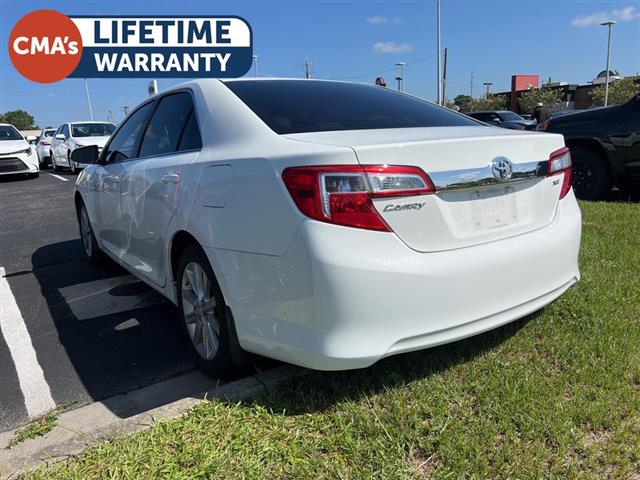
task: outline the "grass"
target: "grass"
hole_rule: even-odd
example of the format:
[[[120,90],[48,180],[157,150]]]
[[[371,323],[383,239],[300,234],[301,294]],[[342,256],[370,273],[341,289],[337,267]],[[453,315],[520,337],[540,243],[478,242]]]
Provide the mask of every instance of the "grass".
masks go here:
[[[386,359],[366,370],[337,373],[320,373],[291,382],[268,395],[237,404],[217,400],[199,405],[184,418],[160,423],[143,432],[101,444],[68,461],[30,472],[29,478],[85,479],[90,478],[305,478],[531,478],[640,479],[640,204],[582,203],[584,228],[581,258],[582,282],[542,311],[493,332],[442,347]]]
[[[55,409],[37,418],[25,426],[16,430],[14,435],[9,442],[6,448],[9,449],[29,439],[33,439],[44,435],[52,430],[55,426],[61,412],[73,405],[73,403],[65,403],[60,405]]]

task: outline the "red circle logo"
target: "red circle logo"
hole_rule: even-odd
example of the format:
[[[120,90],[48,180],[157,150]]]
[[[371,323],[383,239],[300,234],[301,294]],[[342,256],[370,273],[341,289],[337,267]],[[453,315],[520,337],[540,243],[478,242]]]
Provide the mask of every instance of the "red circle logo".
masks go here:
[[[56,82],[65,78],[74,71],[80,61],[82,53],[82,40],[80,32],[74,22],[64,14],[53,10],[44,9],[32,12],[21,18],[14,26],[9,37],[9,55],[14,66],[18,72],[31,81],[42,83]]]

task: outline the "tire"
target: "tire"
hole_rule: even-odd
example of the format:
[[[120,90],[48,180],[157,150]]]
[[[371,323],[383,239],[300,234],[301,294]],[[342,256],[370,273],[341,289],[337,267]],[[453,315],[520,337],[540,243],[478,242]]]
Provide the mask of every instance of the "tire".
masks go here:
[[[69,151],[68,156],[68,162],[70,170],[72,174],[76,174],[77,173],[77,169],[75,165],[75,162],[72,161],[71,156]]]
[[[578,198],[586,200],[601,200],[607,197],[612,188],[612,182],[611,173],[606,160],[597,152],[585,146],[578,146],[571,149],[573,168],[573,188],[575,193]]]
[[[103,260],[103,254],[96,240],[88,215],[85,205],[81,201],[78,211],[78,220],[81,240],[84,252],[89,262],[95,264]]]
[[[54,172],[59,171],[60,168],[58,166],[55,161],[55,158],[52,152],[50,152],[51,163],[51,167]]]
[[[215,378],[229,378],[234,376],[237,372],[231,353],[229,330],[229,323],[227,319],[227,307],[215,276],[206,255],[199,246],[192,244],[185,249],[180,258],[177,269],[177,294],[180,324],[191,351],[197,363],[203,371]]]
[[[29,174],[30,178],[33,178],[34,179],[39,177],[39,172],[37,172],[35,173]]]

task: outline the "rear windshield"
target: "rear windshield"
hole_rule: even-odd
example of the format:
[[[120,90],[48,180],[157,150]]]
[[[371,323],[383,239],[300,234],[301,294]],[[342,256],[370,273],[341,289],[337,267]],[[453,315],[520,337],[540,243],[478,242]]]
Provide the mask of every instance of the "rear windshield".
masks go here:
[[[19,132],[13,126],[9,125],[0,125],[0,141],[7,140],[22,140],[23,138]]]
[[[50,129],[52,130],[46,130],[43,132],[45,137],[52,137],[55,131],[57,131],[54,129]]]
[[[267,80],[263,81],[230,81],[224,83],[274,131],[279,134],[288,134],[325,131],[447,126],[461,126],[478,125],[474,121],[456,113],[422,100],[382,87],[339,82],[304,80]]]
[[[75,137],[109,136],[113,133],[116,128],[116,126],[112,124],[104,123],[84,123],[80,124],[72,124],[72,136]]]

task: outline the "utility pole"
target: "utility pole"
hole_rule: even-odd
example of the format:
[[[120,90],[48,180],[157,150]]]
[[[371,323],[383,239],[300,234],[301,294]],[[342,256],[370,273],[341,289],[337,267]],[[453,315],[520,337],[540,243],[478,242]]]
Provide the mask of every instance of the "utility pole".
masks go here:
[[[125,118],[128,115],[129,107],[128,105],[124,105],[122,108]]]
[[[400,92],[404,92],[405,78],[405,70],[404,68],[406,64],[405,62],[399,62],[395,64],[396,66],[400,67],[400,74],[397,78],[401,79],[398,82],[398,89]]]
[[[443,69],[442,88],[442,104],[443,106],[446,102],[446,86],[447,68],[447,64],[448,50],[445,46],[444,53],[444,65]]]
[[[113,114],[111,110],[108,110],[107,115],[107,119],[108,121],[113,123]]]
[[[599,24],[602,26],[608,26],[608,40],[607,51],[606,72],[605,95],[604,102],[604,106],[608,106],[609,77],[610,67],[610,61],[611,39],[611,27],[617,23],[614,21],[606,21]]]
[[[305,77],[308,79],[312,78],[311,77],[311,72],[310,68],[312,64],[312,62],[306,61],[304,62],[305,68]]]
[[[441,70],[440,47],[441,49],[440,42],[441,38],[440,31],[440,0],[436,0],[437,20],[437,102],[440,106],[442,104],[441,95]]]
[[[470,95],[473,99],[473,95],[474,79],[474,72],[472,69],[471,73],[470,84]]]
[[[491,85],[493,85],[493,83],[491,82],[485,82],[482,84],[486,86],[486,98],[490,97],[489,96],[489,90]]]
[[[255,76],[257,78],[259,77],[258,66],[258,55],[253,55],[252,57],[253,61]]]
[[[87,99],[90,116],[90,120],[94,120],[92,105],[88,86],[87,80],[88,79],[84,78],[84,83]]]

